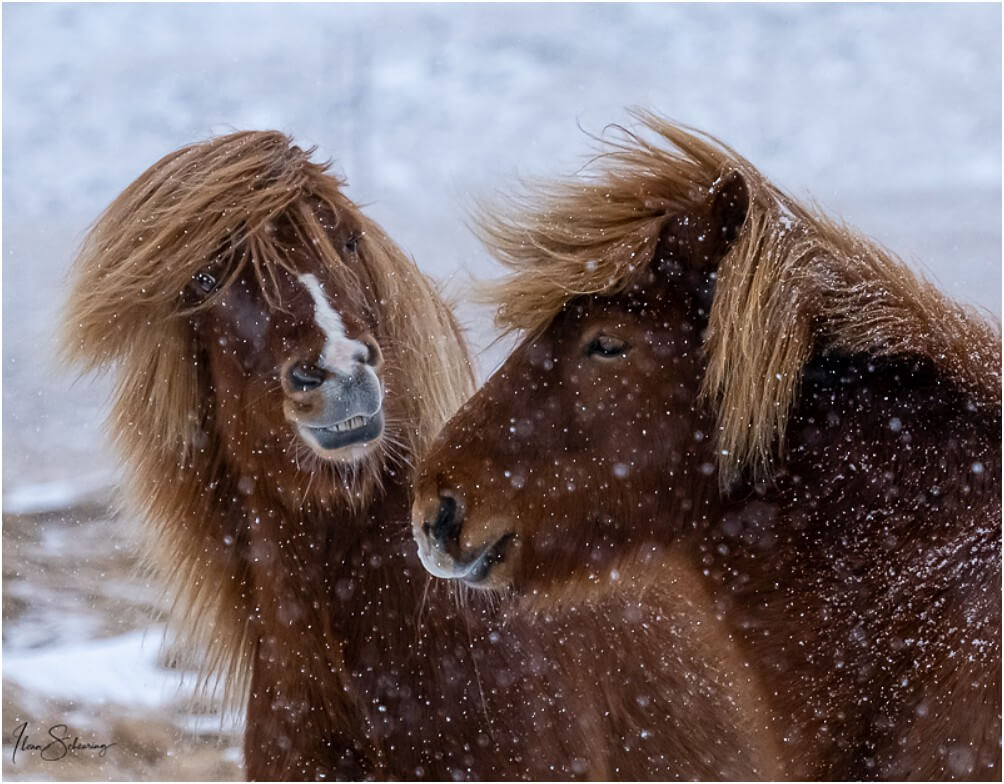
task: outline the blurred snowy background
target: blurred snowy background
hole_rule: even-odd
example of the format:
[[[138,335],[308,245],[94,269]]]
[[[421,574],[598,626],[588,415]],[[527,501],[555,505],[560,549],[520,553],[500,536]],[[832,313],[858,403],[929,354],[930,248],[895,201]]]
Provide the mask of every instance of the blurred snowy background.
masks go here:
[[[468,280],[498,271],[464,225],[467,206],[524,177],[572,172],[592,147],[577,125],[594,132],[626,117],[624,106],[642,105],[720,136],[796,195],[809,196],[907,258],[954,296],[1001,314],[1001,8],[997,5],[557,5],[547,6],[9,5],[3,6],[3,627],[4,775],[9,778],[226,778],[240,774],[235,732],[214,717],[212,705],[185,707],[181,674],[160,666],[159,591],[134,577],[130,522],[107,511],[117,467],[100,434],[107,381],[78,380],[53,360],[53,336],[73,251],[91,221],[140,171],[177,146],[236,128],[277,128],[318,149],[350,183],[349,193],[427,270],[461,300]],[[84,752],[54,763],[23,752],[12,762],[13,731],[24,721],[34,742],[59,721],[86,740],[119,743],[102,758]],[[461,315],[479,349],[492,340],[489,313],[464,305]],[[480,357],[483,374],[501,358],[497,346]]]

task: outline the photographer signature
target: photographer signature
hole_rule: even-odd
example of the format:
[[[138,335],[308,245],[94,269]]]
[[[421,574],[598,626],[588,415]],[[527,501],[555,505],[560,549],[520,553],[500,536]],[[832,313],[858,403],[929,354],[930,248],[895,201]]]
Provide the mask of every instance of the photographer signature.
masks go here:
[[[98,757],[104,757],[108,749],[118,744],[112,743],[101,743],[83,742],[75,735],[71,737],[66,724],[56,724],[49,727],[48,732],[48,740],[40,743],[32,742],[27,734],[28,722],[24,722],[15,729],[13,736],[15,741],[11,756],[12,764],[16,762],[18,752],[38,752],[40,759],[47,761],[57,761],[62,759],[72,752],[85,751],[96,751]]]

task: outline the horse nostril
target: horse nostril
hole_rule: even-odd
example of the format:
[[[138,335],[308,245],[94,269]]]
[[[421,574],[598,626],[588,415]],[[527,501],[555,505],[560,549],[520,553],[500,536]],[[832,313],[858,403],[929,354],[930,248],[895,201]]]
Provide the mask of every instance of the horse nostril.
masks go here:
[[[451,496],[442,495],[440,499],[440,504],[437,516],[430,529],[428,522],[422,527],[440,547],[445,547],[448,543],[457,541],[459,537],[461,517],[458,513],[457,501]]]
[[[313,365],[305,363],[297,363],[291,367],[288,373],[288,379],[290,384],[295,391],[308,391],[321,385],[327,376],[325,371]]]
[[[366,355],[361,361],[374,367],[378,367],[382,362],[382,354],[378,345],[373,338],[367,337],[361,341],[366,348]]]

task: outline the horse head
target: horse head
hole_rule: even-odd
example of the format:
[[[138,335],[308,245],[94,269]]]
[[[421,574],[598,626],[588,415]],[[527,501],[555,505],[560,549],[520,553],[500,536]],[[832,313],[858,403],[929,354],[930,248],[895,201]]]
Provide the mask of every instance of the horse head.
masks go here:
[[[700,398],[704,362],[701,349],[709,314],[717,265],[735,241],[746,217],[749,195],[743,175],[732,170],[689,203],[667,198],[659,204],[665,213],[634,229],[633,243],[609,245],[606,256],[570,261],[595,279],[574,281],[569,289],[590,292],[564,298],[553,314],[533,325],[525,339],[487,383],[444,428],[423,465],[413,510],[414,533],[424,565],[435,575],[486,588],[514,586],[524,591],[577,575],[587,580],[612,569],[632,543],[668,542],[700,504],[701,490],[716,473],[711,436],[714,424]],[[523,288],[513,296],[540,302],[547,292]],[[620,272],[611,285],[611,269],[619,264]],[[593,220],[605,204],[589,212]]]
[[[428,277],[343,193],[343,183],[284,134],[272,131],[241,131],[183,147],[153,164],[117,197],[88,234],[75,265],[63,333],[64,355],[87,369],[115,370],[116,383],[108,425],[126,464],[126,499],[150,540],[146,550],[175,593],[183,635],[206,653],[203,669],[225,676],[229,694],[237,699],[246,685],[256,631],[249,626],[264,604],[254,593],[276,587],[276,552],[291,553],[293,540],[308,553],[290,568],[298,586],[307,567],[326,574],[331,528],[348,531],[348,522],[384,520],[374,509],[381,503],[405,503],[412,461],[473,387],[467,352],[451,312]]]
[[[315,205],[319,231],[305,243],[289,218],[282,215],[263,231],[266,241],[255,244],[256,257],[241,265],[240,250],[196,270],[182,297],[191,304],[189,320],[195,345],[204,353],[217,433],[234,462],[259,474],[264,471],[284,473],[288,488],[300,477],[331,466],[347,477],[368,461],[382,457],[387,424],[404,417],[398,401],[386,394],[389,379],[393,388],[394,364],[385,363],[381,344],[386,340],[378,309],[376,285],[367,274],[367,233],[358,213],[347,201],[339,205]]]

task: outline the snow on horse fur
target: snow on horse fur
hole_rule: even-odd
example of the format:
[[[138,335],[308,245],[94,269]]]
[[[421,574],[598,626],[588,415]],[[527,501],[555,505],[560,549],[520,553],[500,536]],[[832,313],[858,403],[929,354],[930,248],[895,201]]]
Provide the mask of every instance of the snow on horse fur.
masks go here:
[[[368,631],[385,611],[383,623],[408,626],[410,643],[418,634],[409,624],[422,586],[401,575],[406,562],[400,543],[408,501],[409,464],[473,386],[468,354],[452,316],[432,285],[371,220],[340,192],[340,182],[278,132],[239,132],[182,148],[154,164],[117,198],[93,227],[76,263],[65,323],[65,356],[90,368],[114,368],[117,381],[109,424],[128,469],[127,501],[150,535],[148,554],[175,597],[172,618],[190,655],[199,657],[208,684],[220,677],[231,704],[247,706],[246,762],[250,776],[266,778],[313,778],[321,774],[413,775],[419,760],[395,760],[379,750],[386,730],[375,715],[379,675],[352,672],[354,647],[375,646],[377,664],[388,657],[383,640]],[[315,296],[322,288],[352,339],[331,334]],[[338,432],[351,413],[367,419],[365,440],[352,444],[353,431]],[[342,361],[324,365],[332,345]],[[386,586],[379,582],[393,561]]]
[[[340,183],[279,132],[240,132],[183,148],[156,163],[119,196],[95,225],[77,261],[65,325],[65,354],[91,368],[115,367],[118,381],[109,426],[126,460],[130,508],[152,533],[149,554],[176,597],[172,617],[192,653],[204,652],[204,672],[220,677],[235,704],[247,703],[246,762],[252,778],[313,778],[320,775],[413,775],[421,765],[421,742],[406,763],[380,749],[391,732],[377,714],[382,666],[398,662],[373,625],[400,626],[410,645],[423,636],[413,627],[422,585],[402,575],[407,564],[400,533],[408,501],[409,463],[473,386],[468,356],[451,314],[427,279],[340,190]],[[317,439],[338,439],[342,434],[308,427],[333,410],[333,397],[321,392],[339,373],[315,365],[333,337],[315,296],[323,289],[343,328],[359,339],[340,345],[346,378],[370,390],[369,406],[380,405],[382,433],[367,442],[327,451]],[[369,674],[357,672],[359,648],[366,648],[376,666]],[[440,776],[459,764],[447,750],[437,749],[444,761]]]
[[[713,138],[643,113],[638,115],[657,140],[629,132],[609,143],[586,175],[518,198],[508,215],[481,214],[482,236],[512,274],[488,290],[503,328],[524,332],[523,343],[438,435],[420,471],[412,522],[423,562],[432,573],[503,594],[510,616],[532,618],[599,604],[626,591],[650,601],[706,601],[700,624],[684,629],[675,645],[690,646],[699,627],[742,664],[731,693],[763,733],[752,741],[791,778],[998,779],[1000,775],[1001,362],[999,326],[947,298],[877,244],[781,192],[739,155]],[[631,639],[631,623],[609,624],[608,635]],[[639,660],[655,655],[645,634],[636,648]],[[646,678],[641,667],[623,680]]]
[[[65,354],[89,368],[114,368],[118,380],[109,423],[128,468],[128,507],[150,533],[149,557],[176,597],[172,617],[185,653],[201,658],[208,688],[220,677],[232,703],[246,706],[245,759],[249,778],[559,779],[665,775],[750,777],[758,771],[731,711],[705,721],[710,733],[695,748],[673,740],[653,765],[630,716],[675,683],[670,676],[628,692],[606,672],[580,669],[596,651],[596,626],[560,617],[541,623],[508,625],[502,636],[493,616],[472,612],[423,571],[407,532],[413,462],[473,387],[468,356],[451,314],[425,277],[341,191],[340,183],[280,133],[244,131],[183,148],[156,163],[121,194],[93,228],[77,260],[65,325]],[[702,673],[708,693],[720,696],[718,682],[741,666],[730,653],[718,654],[713,636],[675,652],[672,673]],[[669,613],[628,598],[614,611],[650,619],[656,632],[691,624],[701,605],[683,601]],[[673,702],[671,714],[682,723],[710,702],[700,693]],[[607,693],[618,692],[625,712],[609,715]]]

